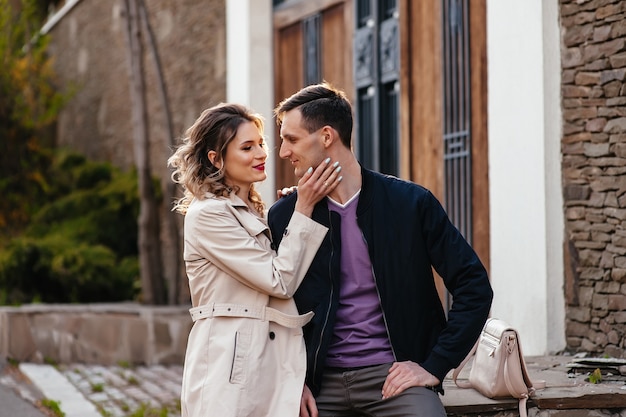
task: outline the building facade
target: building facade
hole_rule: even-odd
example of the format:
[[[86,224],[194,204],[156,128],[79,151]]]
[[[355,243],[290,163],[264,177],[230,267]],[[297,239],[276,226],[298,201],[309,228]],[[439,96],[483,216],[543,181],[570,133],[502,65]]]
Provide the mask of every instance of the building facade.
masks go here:
[[[510,322],[523,334],[525,355],[547,354],[569,349],[623,356],[626,328],[626,2],[615,0],[421,0],[274,0],[183,1],[151,0],[146,2],[157,35],[177,135],[206,107],[223,100],[243,102],[265,115],[270,148],[269,179],[260,188],[267,202],[274,199],[275,189],[295,183],[290,167],[278,158],[279,143],[270,112],[277,102],[305,85],[326,80],[345,90],[355,106],[354,149],[363,165],[425,185],[442,201],[453,221],[472,244],[489,270],[495,293],[492,315]],[[59,125],[59,140],[94,157],[111,160],[122,166],[132,165],[127,73],[120,30],[119,1],[80,0],[49,30],[59,73],[65,81],[80,84],[73,102],[63,111]],[[162,179],[169,175],[164,163],[170,148],[160,126],[158,100],[149,98],[153,120],[151,135]],[[447,294],[442,286],[441,297],[447,303]]]

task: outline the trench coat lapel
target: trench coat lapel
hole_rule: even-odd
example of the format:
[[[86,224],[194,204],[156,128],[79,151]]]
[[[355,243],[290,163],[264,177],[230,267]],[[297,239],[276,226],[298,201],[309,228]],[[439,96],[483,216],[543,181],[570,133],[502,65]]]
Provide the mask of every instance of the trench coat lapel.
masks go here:
[[[266,219],[260,217],[251,212],[245,202],[233,193],[229,197],[230,203],[229,208],[242,226],[251,236],[257,236],[263,233],[270,237],[269,228]]]

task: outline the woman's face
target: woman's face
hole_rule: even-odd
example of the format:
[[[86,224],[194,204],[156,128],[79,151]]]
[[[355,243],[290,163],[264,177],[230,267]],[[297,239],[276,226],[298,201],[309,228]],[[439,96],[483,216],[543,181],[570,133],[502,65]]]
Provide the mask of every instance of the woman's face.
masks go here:
[[[247,191],[252,183],[265,180],[267,176],[265,170],[265,163],[267,156],[267,152],[264,140],[258,127],[252,122],[245,122],[239,126],[235,137],[227,146],[226,151],[226,155],[223,162],[224,168],[226,185],[237,186],[247,195]]]

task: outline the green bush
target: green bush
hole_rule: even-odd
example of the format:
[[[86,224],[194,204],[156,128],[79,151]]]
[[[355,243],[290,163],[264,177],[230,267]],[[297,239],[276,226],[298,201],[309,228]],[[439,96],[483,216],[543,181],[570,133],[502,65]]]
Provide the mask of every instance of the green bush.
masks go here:
[[[58,79],[53,69],[52,60],[47,56],[48,36],[36,36],[47,14],[47,6],[59,0],[0,0],[0,60],[2,67],[0,71],[0,196],[0,245],[6,240],[4,236],[14,236],[20,233],[49,191],[48,179],[45,174],[50,164],[50,149],[54,143],[54,125],[60,110],[76,89],[72,87],[58,92]]]
[[[132,300],[139,292],[139,271],[137,251],[137,219],[139,207],[137,188],[137,178],[135,172],[123,173],[108,164],[91,162],[80,156],[63,151],[57,153],[51,165],[46,191],[49,201],[38,207],[24,233],[8,241],[0,250],[0,304],[16,304],[32,302],[90,302]]]
[[[69,152],[53,151],[55,123],[60,109],[74,93],[74,86],[62,92],[56,90],[58,81],[47,53],[48,36],[32,36],[38,32],[50,4],[58,4],[60,0],[0,0],[0,56],[3,60],[0,75],[0,196],[0,304],[15,304],[41,301],[50,302],[80,302],[126,300],[134,298],[138,288],[137,233],[138,196],[136,174],[119,172],[109,164],[89,162],[84,156]]]

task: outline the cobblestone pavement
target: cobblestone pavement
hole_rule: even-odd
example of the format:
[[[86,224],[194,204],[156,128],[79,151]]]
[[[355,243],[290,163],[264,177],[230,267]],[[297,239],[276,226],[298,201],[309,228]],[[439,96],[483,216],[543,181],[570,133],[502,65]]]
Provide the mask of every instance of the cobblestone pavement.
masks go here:
[[[86,398],[94,404],[103,416],[110,417],[125,417],[131,415],[149,415],[173,417],[180,417],[180,395],[182,379],[182,366],[149,366],[129,367],[74,364],[59,366],[58,369]]]
[[[55,365],[56,370],[75,387],[88,401],[92,403],[103,417],[180,417],[180,395],[182,379],[182,366],[138,366],[134,367],[90,365],[83,364]],[[0,383],[11,388],[23,398],[36,404],[43,397],[36,389],[37,381],[30,381],[14,371],[0,376]],[[61,400],[61,410],[65,411]]]

